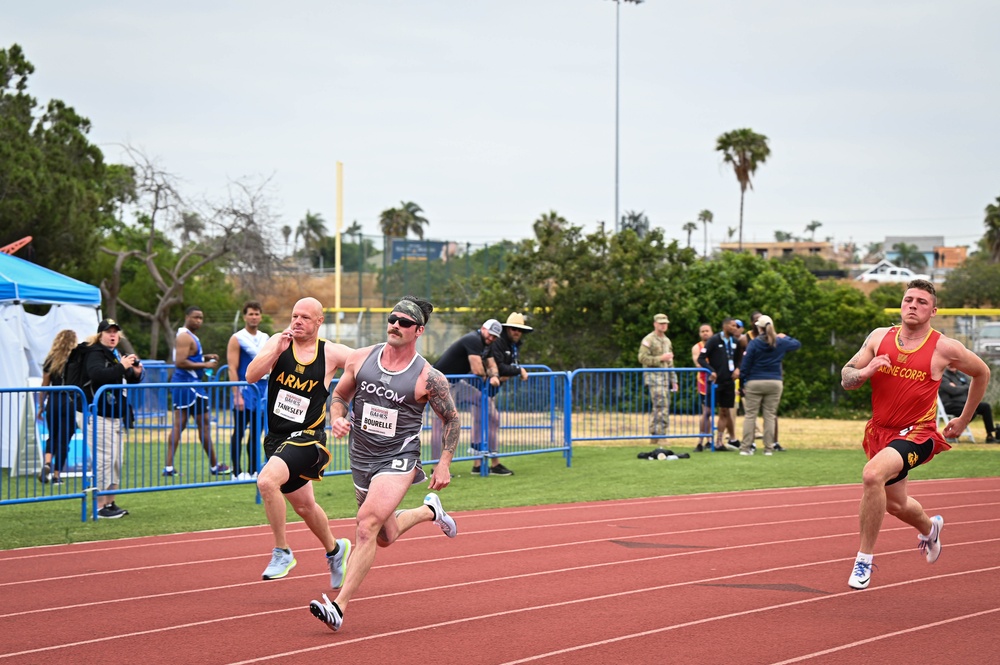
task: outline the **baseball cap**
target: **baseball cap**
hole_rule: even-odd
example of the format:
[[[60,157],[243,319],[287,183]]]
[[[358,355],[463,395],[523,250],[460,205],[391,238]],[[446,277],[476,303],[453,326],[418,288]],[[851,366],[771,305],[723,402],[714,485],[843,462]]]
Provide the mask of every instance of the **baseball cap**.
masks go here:
[[[735,319],[734,321],[737,326],[737,327],[744,328],[744,326],[743,321],[739,319]]]
[[[773,326],[773,322],[770,316],[765,315],[761,315],[757,320],[755,324],[757,328],[765,328],[768,324]]]
[[[490,318],[481,327],[491,334],[498,337],[502,335],[503,329],[501,324],[498,320]]]
[[[660,313],[654,315],[653,319],[654,323],[669,323],[669,319],[666,314]]]
[[[103,319],[98,326],[97,332],[101,333],[111,328],[117,328],[120,333],[122,331],[120,324],[118,324],[116,320],[112,319]]]

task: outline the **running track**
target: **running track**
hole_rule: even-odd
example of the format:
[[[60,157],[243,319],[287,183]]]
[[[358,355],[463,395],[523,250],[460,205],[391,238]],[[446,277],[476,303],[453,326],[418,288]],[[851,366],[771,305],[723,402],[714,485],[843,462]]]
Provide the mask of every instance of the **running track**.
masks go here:
[[[300,563],[285,580],[260,581],[272,545],[268,529],[258,527],[0,552],[0,663],[139,663],[429,663],[793,663],[1000,663],[1000,478],[912,481],[909,488],[930,514],[945,515],[941,560],[929,566],[917,552],[915,530],[887,516],[878,545],[872,587],[852,592],[846,584],[857,545],[858,486],[780,489],[454,513],[461,533],[452,541],[431,524],[418,526],[390,548],[379,550],[375,565],[349,609],[342,631],[334,634],[308,612],[307,603],[328,589],[328,573],[315,540],[300,522],[290,526],[290,542]],[[351,522],[336,520],[335,534],[350,535]]]

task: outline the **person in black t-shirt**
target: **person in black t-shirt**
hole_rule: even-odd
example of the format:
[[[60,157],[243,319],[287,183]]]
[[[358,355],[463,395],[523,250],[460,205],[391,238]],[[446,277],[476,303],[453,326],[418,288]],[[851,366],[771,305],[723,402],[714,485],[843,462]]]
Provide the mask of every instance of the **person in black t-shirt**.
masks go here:
[[[718,428],[718,438],[715,450],[739,450],[739,442],[735,435],[735,381],[739,376],[739,368],[743,352],[738,342],[738,326],[735,319],[728,317],[723,320],[721,331],[708,339],[699,357],[699,365],[711,371],[709,381],[715,384],[716,396],[716,405],[719,409]],[[722,439],[723,433],[728,433],[728,441],[724,444]]]
[[[458,409],[469,408],[473,414],[472,447],[482,452],[482,404],[486,382],[499,377],[496,367],[488,369],[486,360],[490,346],[504,331],[497,319],[488,319],[480,328],[464,335],[446,349],[433,367],[449,378],[456,375],[474,375],[478,378],[464,378],[451,381],[451,395]],[[496,452],[499,417],[494,401],[487,394],[487,445],[489,452]],[[439,420],[435,419],[432,428],[432,455],[436,459],[441,455],[442,428]],[[498,475],[512,475],[511,471],[502,465],[495,457],[490,471]],[[473,466],[473,473],[482,472],[478,464]]]

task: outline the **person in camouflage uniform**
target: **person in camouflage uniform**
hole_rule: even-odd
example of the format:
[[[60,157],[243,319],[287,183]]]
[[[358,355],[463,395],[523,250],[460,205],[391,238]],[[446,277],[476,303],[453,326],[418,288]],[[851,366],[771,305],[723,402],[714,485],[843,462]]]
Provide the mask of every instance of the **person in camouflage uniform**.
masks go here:
[[[657,446],[657,440],[653,437],[667,433],[669,413],[669,405],[670,391],[678,389],[677,376],[672,372],[646,372],[644,376],[644,383],[649,390],[652,404],[650,427],[651,443]],[[665,335],[670,321],[666,314],[658,313],[653,318],[654,330],[643,338],[638,353],[638,360],[643,367],[656,368],[674,368],[672,345],[671,340]]]

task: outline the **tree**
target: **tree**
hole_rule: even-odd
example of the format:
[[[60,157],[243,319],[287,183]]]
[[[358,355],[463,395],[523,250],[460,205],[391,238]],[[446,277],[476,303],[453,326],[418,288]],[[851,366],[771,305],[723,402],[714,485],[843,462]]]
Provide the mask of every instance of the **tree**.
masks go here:
[[[743,250],[743,234],[744,198],[747,188],[754,189],[751,179],[758,167],[764,163],[770,154],[767,137],[748,128],[730,131],[717,138],[716,150],[723,154],[723,161],[732,165],[740,187],[739,244],[739,251]]]
[[[883,256],[883,243],[879,242],[872,242],[867,244],[865,256],[863,260],[866,263],[877,263]]]
[[[815,233],[818,228],[822,226],[821,222],[814,220],[805,226],[805,230],[811,234],[811,240],[815,241]]]
[[[296,242],[302,237],[305,254],[311,256],[318,256],[316,249],[326,235],[327,230],[325,221],[321,215],[312,213],[308,209],[304,217],[299,223],[295,233]]]
[[[778,230],[774,232],[775,242],[789,242],[794,240],[794,235],[791,233]]]
[[[714,215],[710,210],[704,209],[698,214],[698,221],[702,223],[704,228],[704,235],[703,256],[707,258],[708,254],[707,225],[714,221]]]
[[[380,215],[380,227],[384,236],[392,238],[406,238],[411,231],[419,240],[424,238],[424,227],[430,223],[423,215],[423,209],[413,201],[401,203],[399,208],[391,208],[383,211]]]
[[[186,245],[190,244],[201,236],[205,229],[205,223],[197,213],[186,211],[180,213],[180,219],[173,224],[174,229],[180,231],[180,237],[182,245]]]
[[[986,206],[985,211],[984,225],[986,226],[986,232],[984,240],[989,252],[991,261],[994,263],[1000,262],[1000,204],[1000,197],[996,198],[997,205],[992,203]]]
[[[727,230],[727,240],[731,240],[732,238],[736,233],[738,229],[734,227],[728,227]]]
[[[566,229],[568,225],[567,220],[560,215],[555,210],[551,210],[541,215],[533,224],[533,230],[537,238],[545,234],[560,233]]]
[[[288,243],[290,238],[293,231],[292,227],[288,225],[282,225],[281,232],[283,236],[285,245],[285,254],[288,255]]]
[[[101,150],[87,138],[92,123],[63,101],[52,99],[41,109],[28,91],[28,80],[35,70],[19,45],[15,44],[8,49],[0,49],[0,246],[30,235],[34,238],[28,250],[38,264],[87,280],[101,232],[112,224],[117,206],[129,197],[128,178],[122,178],[122,169],[106,165]]]
[[[905,243],[897,243],[892,246],[893,251],[897,252],[897,261],[898,265],[915,270],[919,270],[927,267],[927,261],[925,255],[919,251],[916,245]]]
[[[691,247],[691,236],[693,232],[697,230],[698,224],[692,221],[689,221],[683,225],[682,230],[687,233],[687,247]]]
[[[643,238],[649,233],[650,225],[650,221],[643,211],[626,211],[621,220],[621,230],[624,231],[628,229],[634,231],[639,238]]]
[[[256,187],[238,181],[231,184],[228,199],[216,205],[206,204],[204,214],[179,194],[174,177],[135,148],[125,147],[132,161],[136,187],[135,226],[118,221],[106,235],[100,251],[114,259],[100,284],[108,314],[116,319],[118,304],[133,315],[150,323],[150,356],[158,356],[160,330],[172,330],[184,302],[188,283],[206,287],[203,296],[221,291],[232,297],[232,284],[226,284],[222,268],[226,268],[244,289],[255,292],[267,281],[274,258],[268,250],[272,223],[267,204],[267,181]],[[196,214],[204,221],[206,232],[200,242],[192,242],[176,250],[162,229],[176,226],[185,214]],[[173,351],[174,337],[165,335],[168,358]]]

